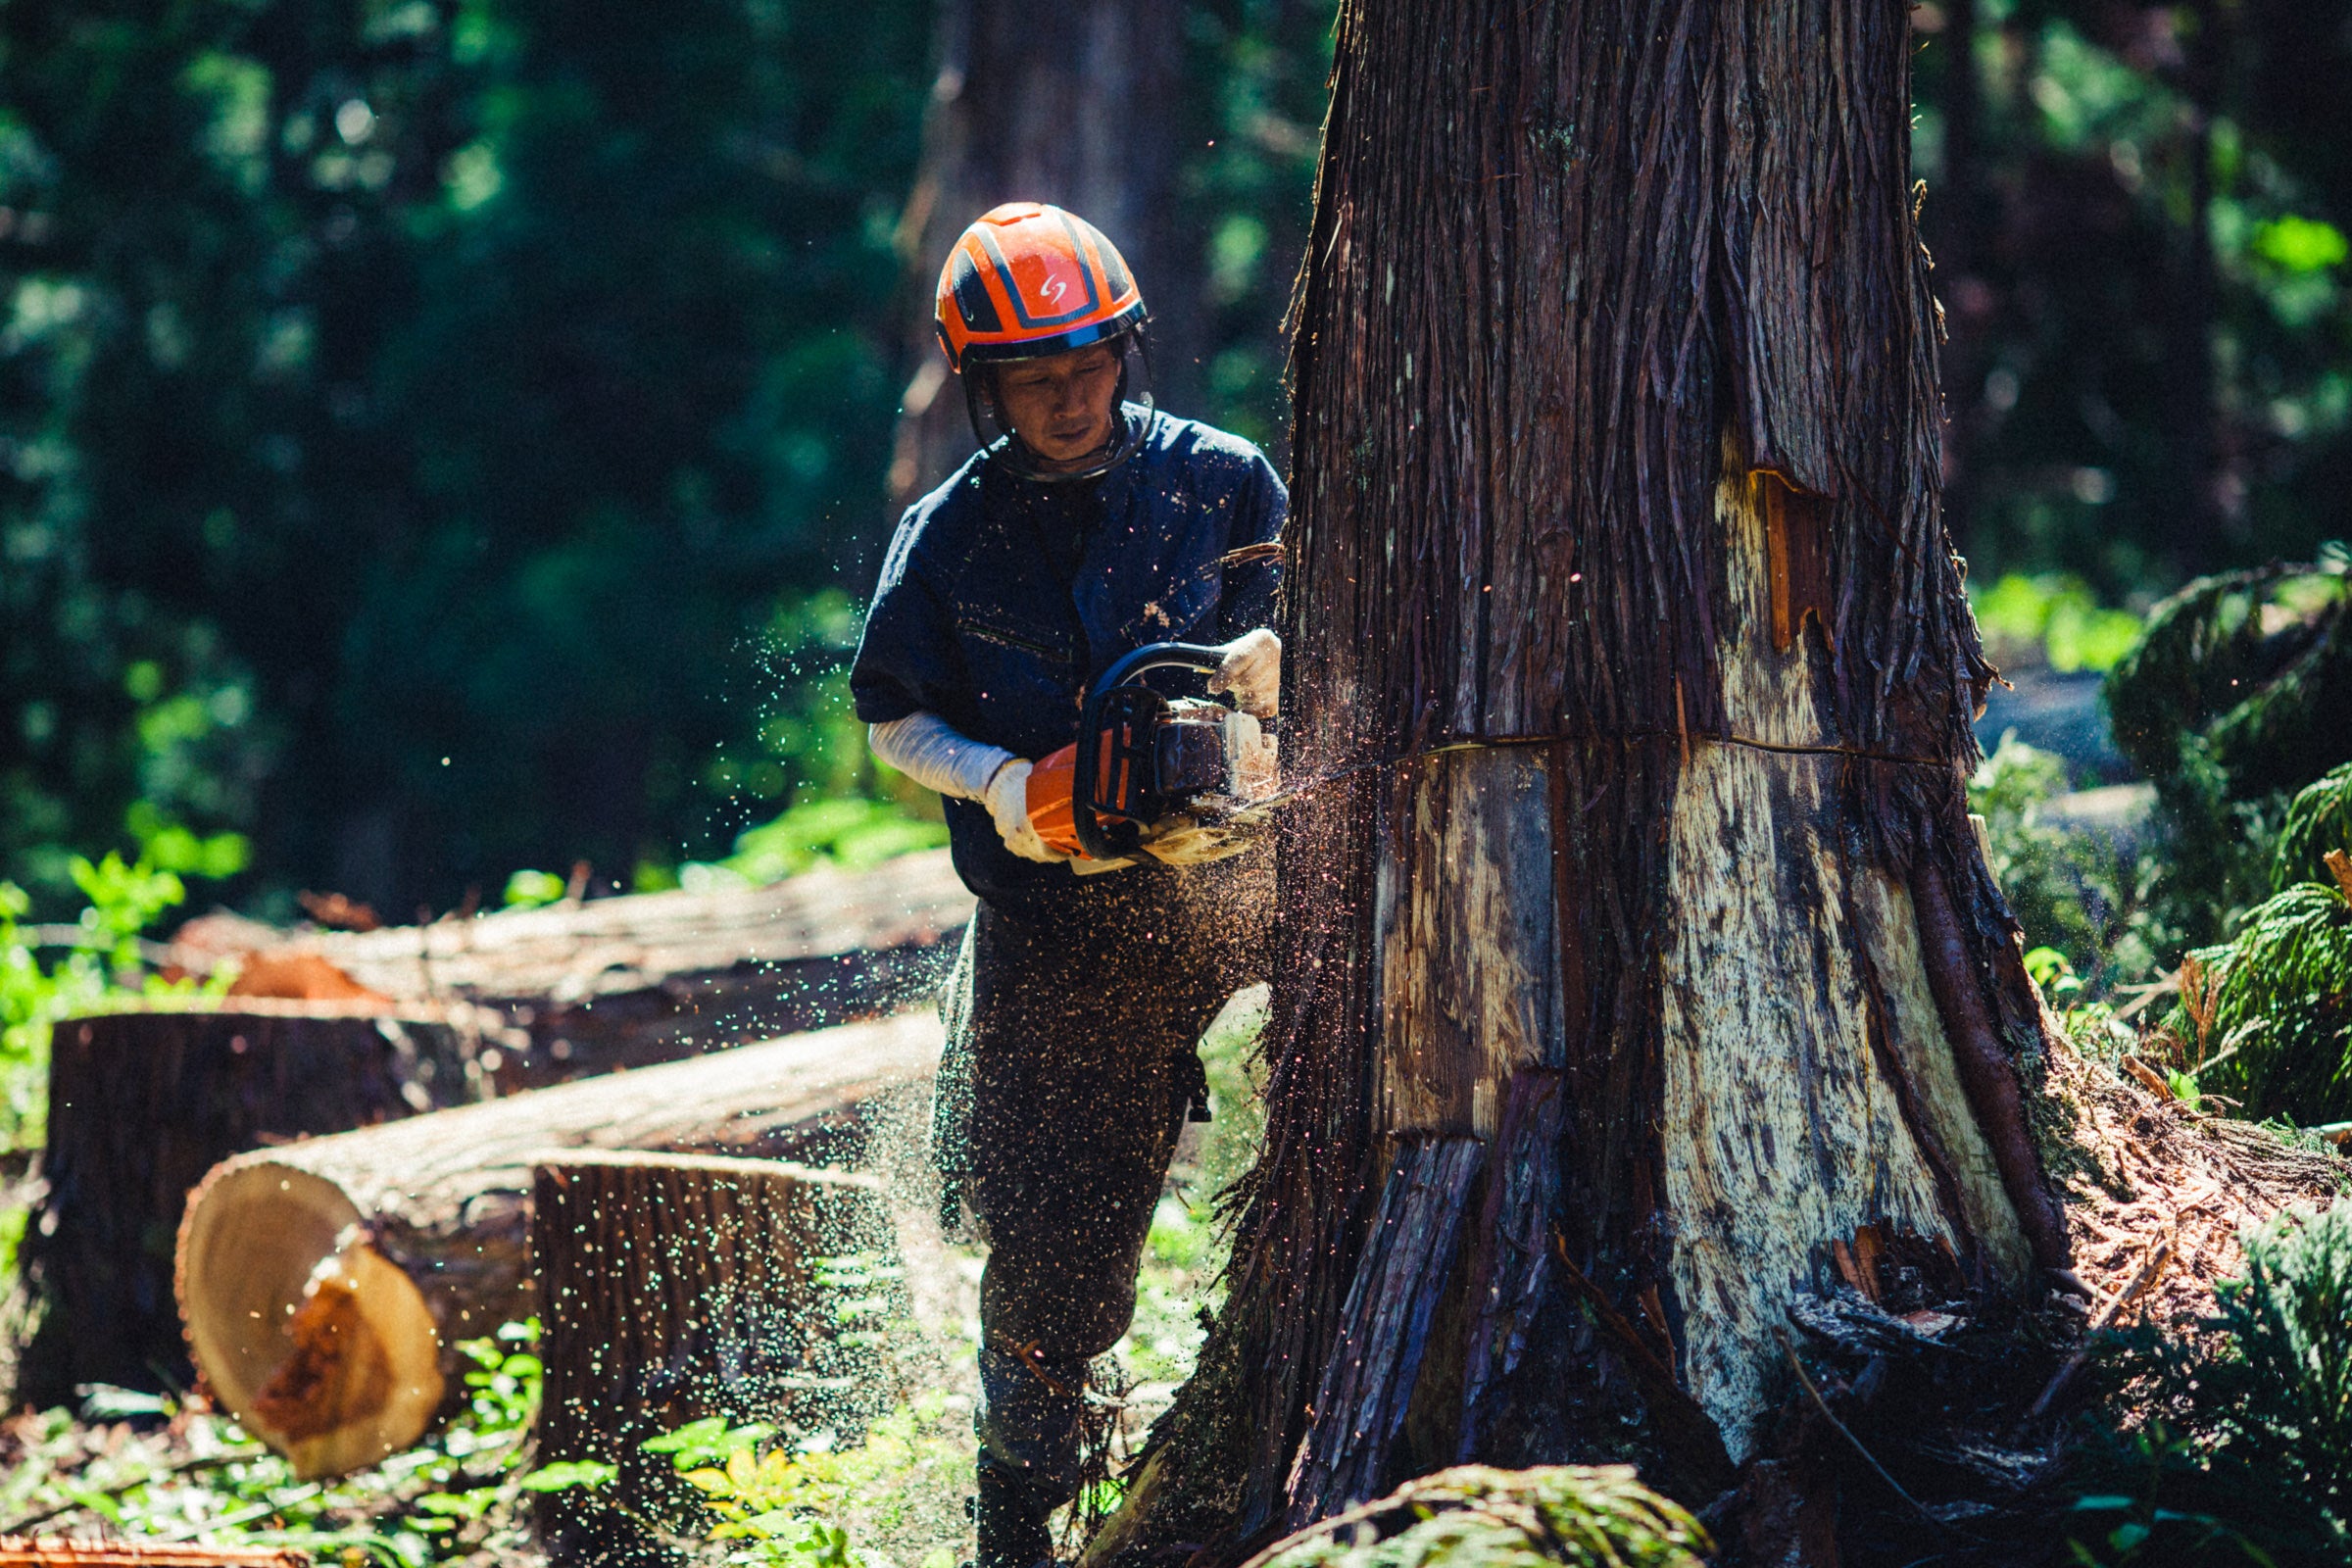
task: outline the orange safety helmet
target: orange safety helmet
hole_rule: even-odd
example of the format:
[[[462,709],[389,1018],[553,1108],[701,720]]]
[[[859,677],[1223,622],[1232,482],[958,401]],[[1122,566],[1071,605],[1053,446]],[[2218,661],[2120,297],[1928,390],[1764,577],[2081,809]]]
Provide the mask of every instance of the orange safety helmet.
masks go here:
[[[998,206],[967,227],[955,244],[940,276],[935,297],[938,333],[952,368],[960,373],[970,365],[1054,356],[1136,331],[1149,317],[1142,295],[1117,249],[1093,225],[1056,206],[1020,202]]]

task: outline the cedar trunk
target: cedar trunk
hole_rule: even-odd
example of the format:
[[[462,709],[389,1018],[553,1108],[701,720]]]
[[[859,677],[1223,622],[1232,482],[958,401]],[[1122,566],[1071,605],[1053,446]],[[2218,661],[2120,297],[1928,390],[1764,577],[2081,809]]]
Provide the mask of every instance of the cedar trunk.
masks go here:
[[[481,1099],[486,1089],[472,1038],[441,1019],[331,1004],[242,1001],[220,1010],[145,1009],[61,1020],[53,1030],[43,1196],[26,1235],[24,1265],[47,1306],[13,1396],[39,1408],[72,1401],[76,1386],[96,1382],[149,1390],[185,1386],[190,1373],[172,1296],[172,1248],[190,1188],[220,1160],[265,1143],[346,1130]]]
[[[531,1251],[541,1305],[545,1382],[538,1442],[540,1460],[597,1460],[620,1467],[617,1496],[636,1514],[683,1528],[702,1511],[666,1457],[642,1453],[641,1442],[706,1416],[815,1427],[860,1418],[877,1388],[872,1355],[840,1339],[820,1300],[823,1258],[859,1258],[869,1268],[896,1250],[891,1217],[875,1176],[730,1157],[582,1152],[541,1164],[532,1183]],[[630,1516],[597,1496],[558,1493],[542,1496],[538,1522],[551,1561],[558,1564],[672,1561],[677,1557]]]
[[[1241,1543],[1316,1519],[1439,1464],[1638,1458],[1649,1480],[1703,1503],[1753,1454],[1784,1389],[1776,1336],[1793,1293],[1819,1286],[1849,1238],[1912,1232],[1988,1290],[2018,1290],[2067,1259],[2064,1220],[2026,1120],[2045,1039],[2011,920],[1967,822],[1973,717],[1989,677],[1939,515],[1935,318],[1908,170],[1907,13],[1889,0],[1354,1],[1345,7],[1294,358],[1296,458],[1284,619],[1291,758],[1306,789],[1286,836],[1266,1152],[1247,1186],[1229,1304],[1117,1536],[1122,1547],[1180,1540]]]
[[[1180,405],[1198,381],[1190,321],[1198,306],[1200,239],[1187,231],[1177,206],[1177,169],[1188,106],[1184,98],[1184,30],[1169,8],[1143,0],[941,0],[938,24],[940,67],[925,126],[922,161],[897,234],[906,272],[907,382],[888,478],[893,505],[906,507],[943,481],[974,449],[963,396],[937,344],[933,300],[937,277],[956,235],[985,211],[1007,201],[1058,204],[1093,222],[1122,250],[1155,314],[1151,327],[1157,396]]]
[[[193,1359],[218,1399],[306,1477],[345,1473],[411,1445],[430,1426],[466,1363],[453,1347],[535,1311],[529,1253],[531,1167],[565,1149],[638,1150],[790,1157],[840,1143],[841,1124],[884,1097],[919,1090],[936,1068],[941,1027],[931,1014],[911,1014],[553,1088],[398,1123],[247,1153],[219,1165],[190,1197],[177,1250],[176,1293]]]

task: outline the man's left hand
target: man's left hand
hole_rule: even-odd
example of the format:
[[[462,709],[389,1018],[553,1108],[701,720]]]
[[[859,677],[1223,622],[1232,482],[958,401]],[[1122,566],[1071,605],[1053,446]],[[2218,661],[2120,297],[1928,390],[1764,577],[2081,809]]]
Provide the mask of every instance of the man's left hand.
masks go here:
[[[1282,647],[1279,637],[1271,629],[1259,628],[1219,647],[1223,661],[1208,682],[1210,692],[1230,692],[1242,710],[1263,719],[1275,715],[1278,708]]]

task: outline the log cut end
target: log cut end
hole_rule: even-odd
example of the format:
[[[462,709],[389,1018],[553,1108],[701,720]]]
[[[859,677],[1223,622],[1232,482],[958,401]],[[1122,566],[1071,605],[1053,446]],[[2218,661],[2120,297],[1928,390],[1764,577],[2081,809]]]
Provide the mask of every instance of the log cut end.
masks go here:
[[[320,1177],[261,1155],[232,1161],[217,1169],[191,1197],[177,1250],[178,1291],[192,1358],[216,1396],[249,1430],[282,1451],[304,1478],[346,1473],[411,1446],[422,1435],[443,1396],[439,1337],[425,1300],[411,1280],[365,1240],[360,1214],[340,1189]]]

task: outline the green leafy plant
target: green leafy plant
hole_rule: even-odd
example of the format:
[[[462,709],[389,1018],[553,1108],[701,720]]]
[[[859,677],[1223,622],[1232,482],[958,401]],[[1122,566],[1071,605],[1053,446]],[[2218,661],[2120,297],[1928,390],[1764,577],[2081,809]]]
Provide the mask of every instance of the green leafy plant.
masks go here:
[[[2021,742],[2010,733],[1981,765],[1970,783],[1971,808],[1985,819],[1989,867],[2029,936],[2054,969],[2052,978],[2067,998],[2106,991],[2118,978],[2147,971],[2155,959],[2140,919],[2154,872],[2150,859],[2128,842],[2060,825],[2044,814],[2050,803],[2067,793],[2070,783],[2063,759]]]
[[[534,1319],[457,1346],[467,1361],[466,1407],[426,1443],[361,1472],[331,1481],[300,1481],[284,1459],[253,1441],[226,1416],[184,1408],[167,1397],[101,1390],[89,1411],[127,1424],[88,1426],[58,1410],[41,1415],[31,1443],[15,1454],[0,1488],[0,1533],[67,1529],[93,1518],[133,1542],[293,1546],[323,1558],[355,1552],[390,1568],[410,1568],[521,1550],[531,1540],[525,1502],[530,1493],[609,1483],[612,1467],[583,1462],[530,1467],[526,1448],[542,1387]]]
[[[2274,892],[2308,882],[2328,884],[2336,878],[2326,858],[2330,851],[2352,854],[2352,761],[2334,768],[2298,792],[2290,803],[2278,838],[2271,873]]]
[[[946,844],[946,823],[917,817],[897,802],[857,797],[838,797],[798,802],[776,818],[738,835],[732,856],[715,863],[716,868],[754,885],[776,881],[826,863],[858,870],[904,854]]]
[[[783,1441],[774,1427],[759,1423],[733,1425],[712,1416],[642,1444],[646,1451],[667,1454],[679,1474],[702,1494],[714,1519],[707,1539],[738,1544],[731,1561],[821,1568],[885,1568],[890,1559],[852,1543],[852,1531],[883,1538],[900,1534],[919,1516],[936,1531],[941,1498],[960,1499],[967,1488],[971,1449],[948,1426],[953,1400],[933,1390],[873,1422],[856,1446],[837,1449],[829,1428]],[[952,1564],[952,1552],[932,1552]],[[945,1568],[926,1559],[924,1568]]]
[[[2060,573],[2026,574],[2011,571],[1970,597],[1989,656],[2003,667],[2043,663],[2061,672],[2105,671],[2115,666],[2138,640],[2141,618],[2128,611],[2101,606],[2082,578]]]
[[[2104,686],[2119,749],[2155,787],[2164,841],[2163,869],[2148,893],[2160,952],[2215,943],[2234,928],[2241,914],[2274,891],[2271,870],[2290,796],[2352,759],[2352,728],[2341,721],[2352,695],[2352,558],[2336,545],[2311,564],[2280,564],[2200,578],[2155,608],[2139,644],[2112,670]]]
[[[58,1019],[149,995],[201,993],[209,988],[192,982],[167,982],[152,973],[139,935],[187,896],[183,875],[231,876],[245,864],[246,845],[234,834],[201,838],[149,813],[134,817],[133,828],[142,828],[140,853],[129,862],[111,850],[100,859],[73,857],[69,875],[87,902],[77,920],[65,927],[28,928],[31,900],[18,885],[0,880],[0,1158],[37,1150],[45,1135],[45,1095],[50,1026]],[[43,951],[62,952],[62,956],[43,962]]]

